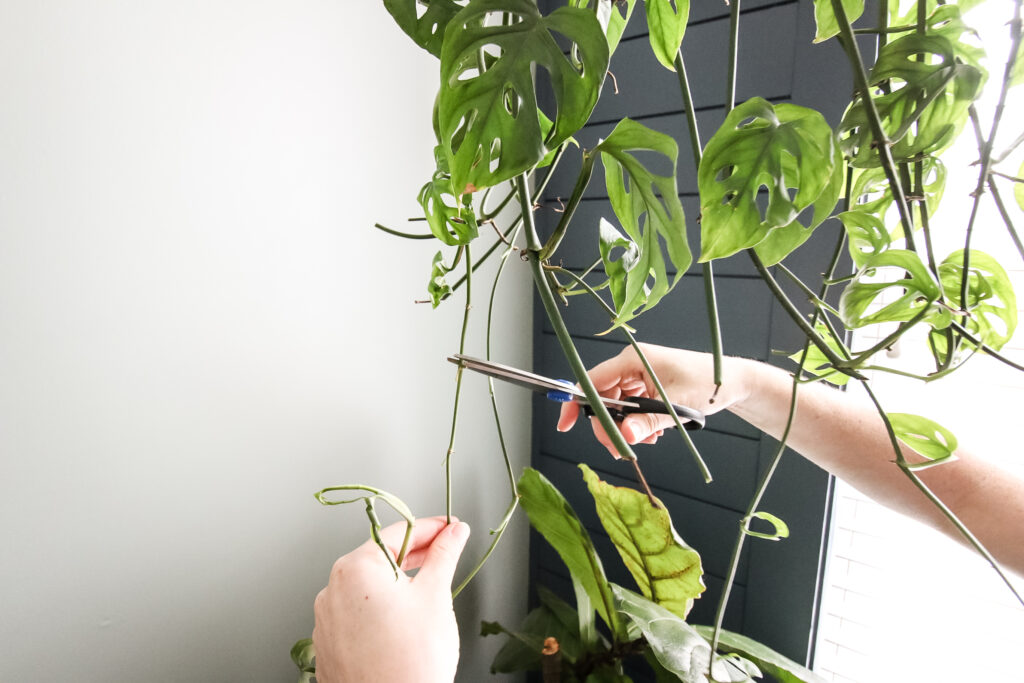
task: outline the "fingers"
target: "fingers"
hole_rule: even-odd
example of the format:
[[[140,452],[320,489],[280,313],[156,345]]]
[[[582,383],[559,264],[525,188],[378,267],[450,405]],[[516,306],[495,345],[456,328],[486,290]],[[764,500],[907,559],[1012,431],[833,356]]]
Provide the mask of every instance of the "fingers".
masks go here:
[[[674,421],[668,415],[648,413],[638,413],[627,416],[621,424],[620,429],[627,442],[632,445],[638,443],[653,443],[663,434],[664,429],[674,425]]]
[[[560,432],[565,432],[570,430],[576,422],[580,412],[579,404],[575,401],[569,401],[561,404],[560,412],[556,428]]]
[[[409,556],[430,545],[436,537],[447,525],[446,518],[442,516],[416,519],[407,548],[407,561],[403,563],[403,568],[415,568],[409,561]],[[400,552],[404,541],[407,525],[405,521],[400,521],[386,527],[380,531],[381,540],[396,559]],[[371,538],[363,544],[357,551],[371,553],[379,557],[381,562],[386,562],[386,558],[380,556],[380,549]],[[458,520],[453,517],[453,522]]]
[[[426,584],[436,587],[450,588],[459,558],[464,548],[470,533],[469,525],[461,522],[451,524],[436,535],[426,552],[419,572],[413,582],[417,584]]]

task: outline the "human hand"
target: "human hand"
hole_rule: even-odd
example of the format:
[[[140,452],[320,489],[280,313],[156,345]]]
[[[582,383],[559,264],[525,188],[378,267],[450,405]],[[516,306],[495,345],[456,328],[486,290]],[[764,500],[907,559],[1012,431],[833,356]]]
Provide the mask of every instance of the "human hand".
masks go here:
[[[456,520],[448,526],[444,517],[417,519],[402,567],[405,571],[420,568],[412,578],[402,571],[397,578],[380,548],[371,540],[335,561],[327,587],[318,594],[315,603],[315,627],[312,635],[316,652],[316,678],[319,683],[359,683],[371,681],[386,683],[449,683],[454,679],[459,655],[459,637],[451,598],[451,584],[459,557],[469,536],[469,526]],[[397,557],[405,532],[405,522],[399,522],[380,531],[382,542]]]
[[[692,407],[708,415],[730,407],[749,396],[745,372],[747,361],[736,358],[723,358],[723,383],[716,396],[713,369],[713,356],[710,354],[647,344],[639,344],[672,402]],[[633,346],[627,346],[618,355],[595,366],[588,373],[600,395],[615,399],[632,396],[660,398],[656,388]],[[655,443],[665,429],[675,424],[671,416],[663,414],[639,413],[628,415],[618,426],[628,444]],[[580,405],[574,401],[562,404],[557,429],[564,432],[572,428],[580,413]],[[591,423],[596,437],[616,458],[620,457],[609,437],[596,419],[592,418]]]

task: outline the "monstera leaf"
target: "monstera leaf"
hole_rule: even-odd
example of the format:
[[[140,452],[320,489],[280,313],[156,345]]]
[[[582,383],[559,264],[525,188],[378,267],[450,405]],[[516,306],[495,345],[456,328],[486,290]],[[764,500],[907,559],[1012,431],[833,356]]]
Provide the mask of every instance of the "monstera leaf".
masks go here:
[[[906,161],[922,155],[938,152],[952,143],[966,119],[966,110],[979,92],[982,74],[976,67],[958,61],[952,42],[941,36],[911,34],[887,44],[881,49],[869,83],[874,89],[888,82],[892,91],[874,98],[874,103],[882,122],[883,129],[891,143],[891,155],[898,161]],[[860,167],[873,167],[880,163],[873,147],[874,138],[868,123],[867,110],[863,99],[858,97],[846,112],[840,125],[840,141],[851,164]]]
[[[958,445],[956,437],[947,429],[927,418],[907,413],[886,413],[897,439],[927,458],[926,462],[905,465],[911,469],[922,469],[940,464],[955,458],[954,453]]]
[[[891,187],[882,167],[855,169],[851,197],[853,204],[853,210],[884,216],[894,201]],[[922,167],[922,188],[929,214],[933,216],[938,209],[944,192],[947,176],[947,169],[941,160],[934,156],[927,156],[920,160]],[[916,216],[919,212],[918,205],[914,202],[913,209]],[[918,225],[920,220],[916,218]]]
[[[645,0],[645,7],[649,32],[649,38],[653,52],[661,64],[670,70],[675,71],[674,61],[684,37],[689,15],[690,0]]]
[[[573,7],[577,7],[594,11],[606,36],[610,55],[614,54],[635,7],[636,0],[570,0],[569,5]]]
[[[883,222],[876,214],[864,211],[856,210],[843,212],[837,215],[846,230],[849,250],[854,265],[858,268],[862,268],[873,258],[889,248],[892,240]]]
[[[439,171],[421,190],[418,196],[418,200],[422,208],[432,234],[444,243],[450,246],[466,244],[478,236],[478,227],[474,209],[469,205],[463,205],[456,200],[450,178]]]
[[[438,129],[457,195],[492,186],[527,171],[585,124],[596,102],[607,70],[609,56],[607,40],[593,11],[564,6],[543,17],[532,0],[473,0],[448,23],[441,53],[441,87],[438,106]],[[556,104],[552,128],[545,138],[538,113],[533,67],[547,70]],[[511,25],[482,25],[488,13],[509,12],[513,18]],[[556,41],[556,35],[562,35],[576,46],[566,55]]]
[[[836,160],[834,136],[824,117],[816,111],[790,104],[773,105],[760,98],[753,98],[735,108],[708,143],[699,167],[698,180],[701,202],[702,262],[724,257],[762,242],[772,230],[790,225],[802,210],[812,205],[832,182]],[[757,202],[758,192],[763,186],[767,191],[767,206],[762,211]],[[790,189],[795,189],[795,196],[790,197]]]
[[[462,9],[462,5],[451,0],[384,0],[385,7],[395,20],[398,25],[415,43],[435,56],[439,57],[446,27],[449,21]],[[425,10],[420,14],[417,8],[425,4]]]
[[[807,240],[816,228],[827,219],[837,204],[843,189],[846,169],[839,146],[835,145],[833,174],[829,183],[815,202],[812,217],[806,226],[796,219],[788,225],[770,231],[766,237],[753,248],[766,267],[780,262]]]
[[[831,361],[826,357],[819,347],[809,343],[806,358],[802,367],[804,371],[812,374],[822,379],[838,386],[845,385],[850,379],[849,375],[833,369]],[[828,347],[834,351],[837,356],[841,356],[839,343],[825,324],[819,321],[815,326],[815,330]],[[799,364],[804,353],[801,349],[787,357]]]
[[[631,243],[627,250],[635,249],[635,257],[631,254],[628,262],[622,264],[622,270],[607,273],[614,282],[612,290],[616,311],[613,327],[623,325],[644,310],[653,307],[675,284],[691,264],[692,256],[686,237],[683,209],[678,197],[676,174],[678,147],[672,138],[629,119],[623,119],[608,137],[596,146],[605,169],[606,186],[612,207]],[[671,167],[671,175],[658,175],[644,166],[633,152],[660,154]],[[667,273],[665,253],[675,267],[676,273],[670,282]]]
[[[961,300],[961,282],[963,274],[963,250],[958,250],[949,255],[939,266],[940,279],[946,298],[953,307],[967,310],[969,314],[962,324],[984,344],[996,350],[1000,349],[1012,338],[1017,322],[1017,309],[1016,298],[1008,275],[995,258],[976,249],[972,249],[970,255],[967,302]]]
[[[911,251],[890,249],[871,257],[855,278],[842,293],[839,309],[843,322],[847,327],[856,328],[879,322],[899,322],[911,320],[940,296],[939,284],[917,254]],[[886,290],[899,290],[898,298],[873,310],[872,306]],[[892,277],[879,281],[872,278],[887,272],[893,273]],[[948,313],[944,318],[948,325]]]
[[[699,554],[683,542],[675,532],[669,514],[663,507],[655,508],[644,493],[630,488],[613,486],[603,481],[585,464],[580,464],[584,479],[593,498],[602,524],[644,596],[684,619],[692,608],[693,602],[705,589],[702,578],[703,573]]]
[[[814,0],[816,28],[816,34],[813,42],[818,43],[839,34],[839,24],[833,7],[832,0]],[[842,0],[842,4],[846,17],[851,24],[860,17],[864,9],[864,0]]]
[[[614,608],[610,586],[606,578],[602,564],[594,548],[589,535],[567,501],[548,479],[536,470],[527,467],[518,483],[521,503],[532,525],[558,553],[573,577],[582,585],[598,613],[614,632],[618,632],[620,627],[618,615]]]

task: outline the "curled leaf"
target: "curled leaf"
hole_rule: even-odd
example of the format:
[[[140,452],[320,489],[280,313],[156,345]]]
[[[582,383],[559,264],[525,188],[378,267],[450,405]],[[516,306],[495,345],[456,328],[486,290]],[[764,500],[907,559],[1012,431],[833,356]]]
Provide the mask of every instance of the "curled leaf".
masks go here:
[[[744,534],[763,539],[772,541],[776,541],[789,537],[789,532],[788,525],[782,520],[776,516],[766,512],[758,511],[751,514],[744,522],[742,529]],[[754,531],[749,528],[749,524],[752,518],[760,519],[770,523],[774,528],[773,533],[767,533]]]
[[[970,255],[970,271],[968,275],[967,302],[961,300],[961,283],[963,276],[963,249],[951,253],[938,267],[940,278],[945,295],[951,305],[969,313],[963,322],[964,326],[984,344],[996,350],[1001,349],[1012,337],[1017,325],[1017,306],[1015,294],[1009,276],[996,259],[980,250],[972,249]]]

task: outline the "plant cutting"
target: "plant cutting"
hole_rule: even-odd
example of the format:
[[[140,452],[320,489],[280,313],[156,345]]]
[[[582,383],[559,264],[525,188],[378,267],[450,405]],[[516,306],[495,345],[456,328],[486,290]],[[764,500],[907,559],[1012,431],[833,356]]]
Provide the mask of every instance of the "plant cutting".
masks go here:
[[[433,114],[436,170],[418,194],[429,234],[377,226],[400,237],[442,242],[433,257],[428,288],[433,306],[465,298],[459,353],[464,355],[476,274],[483,263],[497,259],[490,300],[509,264],[529,268],[540,301],[576,381],[619,455],[641,472],[639,461],[599,396],[567,328],[562,309],[580,296],[595,300],[608,315],[606,334],[620,335],[635,349],[672,416],[671,402],[636,339],[645,313],[659,305],[697,258],[703,277],[715,363],[714,386],[723,384],[714,263],[742,252],[805,341],[795,350],[789,423],[739,526],[715,622],[702,629],[686,623],[690,606],[702,591],[699,553],[675,535],[668,511],[651,495],[607,485],[585,468],[583,475],[602,522],[640,591],[609,584],[579,519],[552,485],[531,469],[517,479],[506,452],[510,503],[488,550],[454,592],[456,596],[482,567],[520,505],[534,526],[556,549],[574,581],[575,608],[545,591],[521,629],[485,624],[484,634],[506,633],[511,639],[494,664],[497,671],[539,666],[546,681],[627,681],[623,661],[643,655],[659,681],[749,680],[767,674],[782,680],[815,680],[812,672],[721,626],[746,540],[780,541],[799,520],[783,521],[760,505],[785,449],[800,387],[807,382],[862,383],[886,427],[896,467],[991,565],[1011,591],[1015,589],[990,552],[920,479],[920,469],[948,464],[957,446],[954,435],[926,417],[886,411],[866,372],[913,373],[878,360],[878,353],[922,328],[933,368],[915,376],[924,383],[942,379],[983,353],[1018,371],[1022,365],[1000,353],[1017,328],[1017,301],[1001,260],[971,246],[980,202],[993,201],[1018,252],[1009,258],[1024,257],[1007,191],[1024,211],[1023,170],[1004,166],[1024,140],[1000,135],[1007,92],[1023,81],[1021,0],[1005,3],[1011,46],[1007,60],[987,74],[983,54],[962,14],[979,1],[954,4],[882,2],[877,16],[865,18],[860,0],[815,0],[816,41],[837,40],[846,54],[856,88],[836,129],[815,109],[756,97],[735,105],[739,1],[730,5],[730,41],[725,122],[702,144],[683,53],[689,3],[653,0],[644,3],[649,42],[660,66],[676,72],[693,159],[681,159],[675,139],[626,117],[589,150],[574,141],[596,106],[636,0],[572,0],[545,15],[533,0],[384,0],[399,27],[439,63],[439,91]],[[786,263],[827,220],[843,225],[817,290],[802,281]],[[580,172],[552,233],[543,239],[534,219],[538,201],[556,168],[572,155]],[[967,191],[975,205],[962,231],[962,249],[938,254],[932,238],[943,194]],[[978,141],[977,183],[969,189],[946,187],[942,154],[965,129]],[[564,267],[560,258],[569,233],[584,233],[598,245],[600,258],[583,272]],[[603,174],[609,209],[598,226],[573,220],[588,185]],[[700,216],[685,215],[678,188],[679,164],[694,164],[700,198]],[[447,515],[453,512],[451,475],[463,366],[455,369],[454,407],[446,460]],[[373,535],[380,531],[372,503],[383,499],[411,520],[403,504],[374,487],[350,485],[366,503]],[[881,341],[864,349],[850,343],[846,331],[882,325]],[[677,417],[678,432],[705,482],[714,476]],[[998,89],[998,105],[989,120],[974,105],[984,86]],[[308,643],[299,643],[292,654],[307,678],[314,674]],[[858,34],[878,37],[878,56],[870,65],[858,46]],[[686,223],[700,225],[700,245],[689,244]],[[794,285],[804,298],[793,301],[778,279]],[[500,414],[491,385],[495,421],[504,452]],[[755,518],[770,524],[772,533],[752,530]],[[839,271],[844,253],[852,260],[853,273]],[[928,460],[908,460],[901,444]],[[489,360],[490,309],[484,355]],[[475,257],[481,238],[490,243]]]

